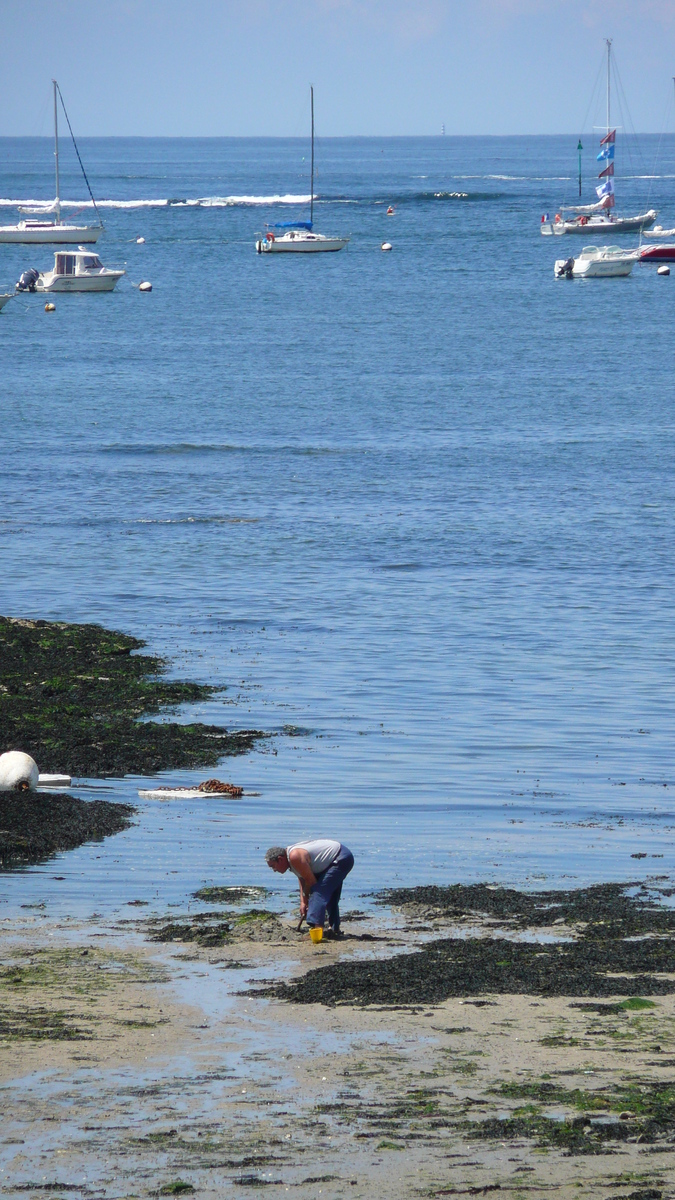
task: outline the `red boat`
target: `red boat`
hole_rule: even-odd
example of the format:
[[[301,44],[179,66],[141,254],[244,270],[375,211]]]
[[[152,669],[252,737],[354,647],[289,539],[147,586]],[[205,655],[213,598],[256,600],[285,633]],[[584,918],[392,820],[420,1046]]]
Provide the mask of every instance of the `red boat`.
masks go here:
[[[644,246],[638,251],[639,257],[638,261],[642,263],[651,263],[658,264],[675,262],[675,243],[667,243],[665,244],[652,244]]]

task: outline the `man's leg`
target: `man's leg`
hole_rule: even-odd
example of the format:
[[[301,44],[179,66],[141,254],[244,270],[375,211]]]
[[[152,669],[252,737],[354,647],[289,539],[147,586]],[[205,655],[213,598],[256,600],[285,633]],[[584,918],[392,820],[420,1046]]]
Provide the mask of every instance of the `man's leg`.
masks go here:
[[[326,910],[328,908],[330,923],[334,929],[339,929],[339,902],[343,881],[354,865],[354,859],[352,853],[346,847],[342,847],[336,860],[319,878],[311,890],[307,916],[307,922],[309,926],[323,926]]]

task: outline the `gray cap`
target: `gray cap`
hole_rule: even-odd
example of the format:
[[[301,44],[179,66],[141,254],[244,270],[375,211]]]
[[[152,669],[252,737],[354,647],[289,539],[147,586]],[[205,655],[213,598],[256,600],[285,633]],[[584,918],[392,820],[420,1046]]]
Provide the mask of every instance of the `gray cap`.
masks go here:
[[[265,856],[266,862],[269,864],[277,860],[278,858],[286,855],[286,848],[282,846],[272,846],[266,851]]]

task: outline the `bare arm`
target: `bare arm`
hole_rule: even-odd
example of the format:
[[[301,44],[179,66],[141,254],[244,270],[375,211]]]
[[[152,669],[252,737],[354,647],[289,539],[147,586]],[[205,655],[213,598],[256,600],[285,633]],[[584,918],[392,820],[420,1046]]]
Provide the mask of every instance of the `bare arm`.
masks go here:
[[[301,914],[306,915],[310,888],[318,881],[312,871],[308,852],[303,848],[294,848],[289,855],[289,863],[299,878],[301,900],[300,904]]]

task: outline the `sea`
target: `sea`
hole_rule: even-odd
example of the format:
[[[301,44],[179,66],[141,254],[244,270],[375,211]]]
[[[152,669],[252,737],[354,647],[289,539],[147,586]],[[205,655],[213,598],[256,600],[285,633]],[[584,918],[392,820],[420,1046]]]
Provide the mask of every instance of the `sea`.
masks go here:
[[[481,882],[533,889],[671,878],[674,862],[675,530],[675,281],[638,266],[628,279],[556,281],[553,261],[581,249],[583,238],[542,239],[539,222],[578,196],[575,137],[318,139],[315,221],[318,232],[350,235],[349,247],[338,254],[282,257],[255,253],[267,225],[309,217],[309,145],[306,139],[83,139],[78,147],[106,229],[96,248],[105,264],[127,270],[114,294],[57,296],[49,315],[42,295],[20,295],[0,315],[1,494],[0,519],[0,612],[19,617],[98,623],[135,635],[167,660],[169,675],[217,685],[223,691],[171,718],[266,731],[255,752],[204,770],[75,782],[76,795],[133,802],[138,813],[127,832],[0,878],[0,917],[43,903],[51,916],[124,919],[130,900],[147,901],[149,912],[184,906],[204,884],[269,884],[281,910],[297,902],[288,877],[271,876],[262,857],[268,845],[328,834],[350,845],[357,863],[345,889],[351,908],[368,909],[381,887]],[[665,228],[675,224],[675,136],[642,138],[633,157],[617,155],[617,207],[628,213],[656,207]],[[0,223],[17,221],[16,203],[53,197],[53,147],[48,139],[0,139]],[[143,800],[138,789],[194,783],[215,774],[255,793],[238,800]],[[50,268],[52,247],[0,245],[0,291],[10,291],[25,267]],[[61,158],[64,217],[95,218],[75,156],[64,143]],[[588,141],[582,166],[584,197],[592,199],[597,147]]]

